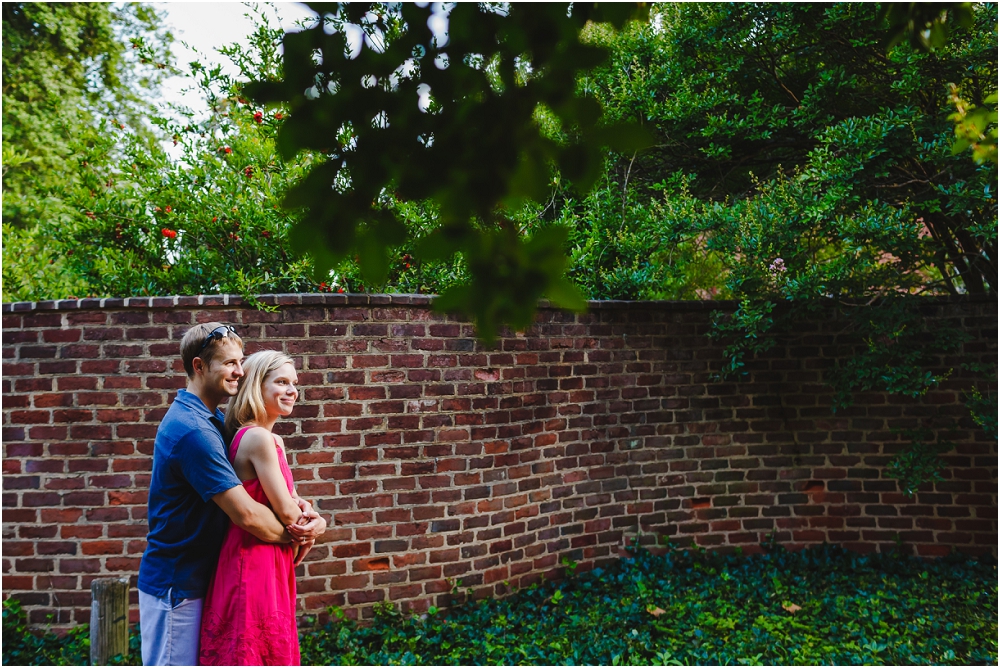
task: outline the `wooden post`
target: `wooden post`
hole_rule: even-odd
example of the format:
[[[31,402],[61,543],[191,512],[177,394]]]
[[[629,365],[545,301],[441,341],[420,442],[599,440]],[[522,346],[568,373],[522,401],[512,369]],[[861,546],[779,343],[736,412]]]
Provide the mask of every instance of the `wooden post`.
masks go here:
[[[92,604],[90,627],[90,662],[92,666],[107,665],[110,659],[119,654],[128,656],[129,646],[128,620],[129,616],[129,577],[96,578],[91,584]]]

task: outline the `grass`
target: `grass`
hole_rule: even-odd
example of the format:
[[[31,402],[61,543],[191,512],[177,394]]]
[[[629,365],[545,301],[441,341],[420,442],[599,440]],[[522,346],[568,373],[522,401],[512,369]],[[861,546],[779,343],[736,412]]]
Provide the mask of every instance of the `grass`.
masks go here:
[[[403,617],[388,604],[379,606],[372,624],[360,626],[335,609],[331,623],[300,632],[303,665],[515,665],[602,664],[606,665],[771,664],[959,665],[997,664],[997,559],[971,559],[959,556],[933,560],[897,555],[858,555],[830,546],[795,552],[781,550],[747,557],[718,555],[694,551],[669,551],[661,557],[642,550],[603,569],[597,569],[556,582],[546,582],[501,599],[470,601],[444,612],[432,608],[427,615]],[[73,650],[86,636],[78,632],[76,640],[40,661],[28,661],[24,649],[15,663],[74,663],[87,653]],[[4,603],[3,664],[24,641],[25,632],[15,633]]]

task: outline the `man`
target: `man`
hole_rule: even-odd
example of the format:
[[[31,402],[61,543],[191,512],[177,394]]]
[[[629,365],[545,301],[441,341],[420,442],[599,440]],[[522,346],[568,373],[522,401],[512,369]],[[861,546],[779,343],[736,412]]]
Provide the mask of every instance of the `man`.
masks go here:
[[[187,389],[178,392],[156,433],[148,506],[149,531],[138,579],[143,665],[197,665],[202,605],[230,521],[265,542],[309,542],[318,538],[319,517],[305,501],[300,503],[306,523],[292,528],[294,538],[268,507],[256,502],[247,493],[229,461],[222,432],[224,415],[218,408],[221,401],[236,394],[242,373],[243,343],[232,327],[213,322],[194,326],[181,339],[181,356],[188,378]]]

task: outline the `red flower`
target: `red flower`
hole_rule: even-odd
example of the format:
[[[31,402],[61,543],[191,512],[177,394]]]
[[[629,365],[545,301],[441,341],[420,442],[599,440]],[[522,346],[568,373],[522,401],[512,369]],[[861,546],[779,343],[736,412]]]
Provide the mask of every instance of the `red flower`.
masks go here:
[[[274,118],[277,120],[279,120],[283,119],[283,114],[279,112],[278,112],[274,114]]]
[[[264,230],[261,232],[261,236],[268,238],[272,235],[270,233],[268,230]]]
[[[217,221],[217,217],[213,217],[212,220],[213,223]]]
[[[339,287],[341,288],[338,288],[338,293],[342,293],[344,292],[344,288],[343,287]]]
[[[321,282],[318,287],[320,291],[326,291],[327,289],[327,285],[325,282]]]
[[[172,211],[172,207],[169,205],[164,208],[166,213],[171,213]]]
[[[254,121],[259,124],[263,122],[263,116],[262,112],[256,112],[253,117]]]
[[[244,171],[245,176],[248,178],[252,178],[253,173],[253,169],[252,166],[247,166]]]
[[[226,154],[230,154],[232,153],[232,149],[228,146],[223,146],[218,149],[218,150]]]
[[[161,228],[161,232],[164,237],[172,239],[177,237],[177,232],[171,229],[167,228]]]

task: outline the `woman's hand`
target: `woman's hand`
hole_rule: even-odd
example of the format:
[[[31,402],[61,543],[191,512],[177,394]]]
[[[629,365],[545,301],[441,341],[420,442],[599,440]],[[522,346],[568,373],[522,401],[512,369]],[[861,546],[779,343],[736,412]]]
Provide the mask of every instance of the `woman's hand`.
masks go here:
[[[311,540],[304,543],[297,545],[297,554],[294,556],[293,567],[300,565],[315,542]]]
[[[313,511],[312,505],[307,501],[297,496],[293,491],[293,497],[297,504],[302,514],[309,513]]]
[[[291,536],[294,542],[301,545],[307,542],[314,542],[325,533],[326,526],[326,522],[319,514],[311,510],[303,513],[295,524],[287,525],[285,528]]]

